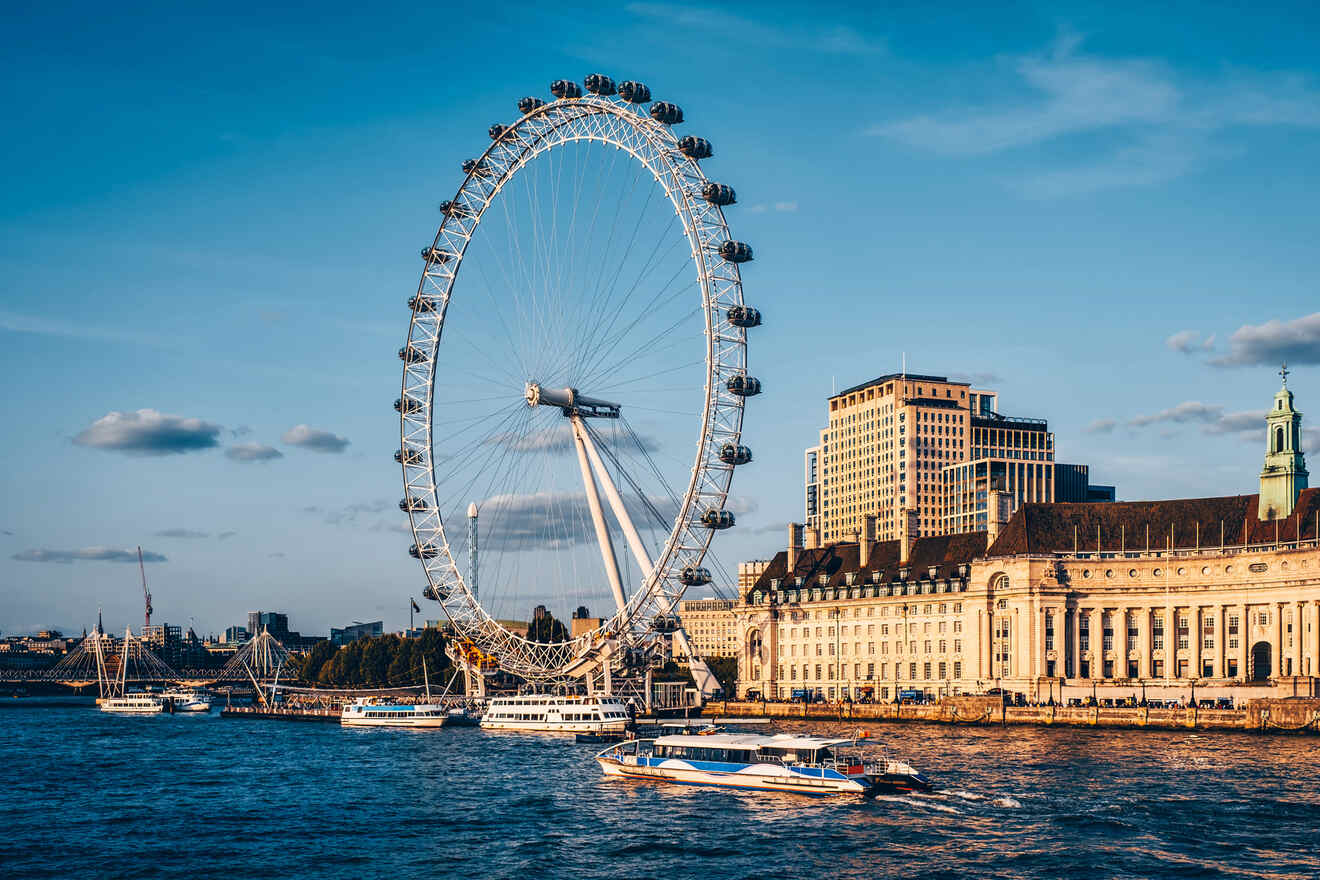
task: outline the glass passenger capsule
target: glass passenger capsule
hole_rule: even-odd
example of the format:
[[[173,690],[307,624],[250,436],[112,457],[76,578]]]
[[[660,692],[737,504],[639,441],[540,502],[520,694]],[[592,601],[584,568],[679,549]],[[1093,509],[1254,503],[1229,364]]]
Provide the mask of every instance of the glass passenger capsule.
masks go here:
[[[702,190],[702,198],[710,204],[718,206],[728,206],[736,203],[736,194],[732,187],[718,183],[707,183]]]
[[[425,362],[428,358],[426,352],[412,344],[398,350],[398,357],[407,364],[415,364]]]
[[[544,100],[537,97],[529,96],[520,99],[517,104],[517,108],[521,114],[526,115],[546,105]]]
[[[464,173],[479,177],[488,177],[490,173],[489,167],[475,159],[467,159],[461,164],[461,168]]]
[[[707,528],[714,530],[721,530],[730,528],[735,525],[735,519],[734,514],[728,511],[714,508],[709,508],[701,515],[701,524]]]
[[[417,465],[422,463],[423,459],[423,455],[420,450],[412,449],[399,449],[394,454],[394,459],[398,464]]]
[[[680,152],[692,159],[703,159],[710,158],[713,154],[712,145],[706,139],[688,135],[680,138],[678,144]]]
[[[753,252],[751,246],[745,243],[731,240],[722,243],[718,249],[719,255],[727,261],[735,263],[743,263],[753,260]]]
[[[761,381],[753,376],[735,375],[726,382],[726,386],[731,393],[743,397],[749,397],[761,393]]]
[[[553,95],[558,99],[571,98],[580,98],[582,95],[581,87],[575,82],[570,80],[556,80],[551,84],[550,89]]]
[[[762,316],[759,310],[745,305],[733,305],[726,312],[729,323],[735,326],[745,328],[760,326],[762,322]]]
[[[432,313],[438,310],[439,303],[436,298],[428,296],[421,296],[415,295],[408,300],[408,304],[409,308],[416,312],[425,313]]]
[[[429,559],[434,558],[439,555],[439,549],[432,542],[420,545],[414,544],[409,547],[409,555],[417,559]]]
[[[438,207],[441,213],[451,217],[470,216],[469,210],[456,202],[447,200],[440,203]]]
[[[679,579],[681,583],[687,586],[701,586],[711,583],[712,579],[709,570],[703,567],[693,566],[688,566],[683,569],[680,574]]]
[[[617,91],[620,98],[629,103],[640,104],[649,102],[651,98],[650,90],[645,84],[634,81],[624,81],[618,84]]]
[[[419,512],[428,510],[428,505],[425,500],[414,495],[413,497],[401,499],[399,503],[400,510],[406,512]]]
[[[734,465],[741,465],[749,463],[753,460],[752,452],[749,447],[730,443],[726,443],[721,448],[719,455],[721,461],[727,464]]]
[[[422,402],[414,398],[405,396],[404,398],[398,399],[394,402],[394,409],[399,412],[405,414],[412,414],[420,411],[424,408]]]
[[[596,74],[594,73],[587,76],[584,81],[587,91],[598,95],[607,96],[615,94],[616,88],[613,80],[609,77],[602,74]]]
[[[670,102],[659,101],[651,105],[649,112],[652,118],[665,125],[674,125],[682,123],[684,119],[681,108]]]
[[[429,263],[446,263],[451,259],[451,255],[447,252],[433,246],[428,246],[420,250],[421,256]]]
[[[498,123],[491,125],[488,130],[488,134],[492,141],[497,141],[504,135],[508,128],[502,124]]]

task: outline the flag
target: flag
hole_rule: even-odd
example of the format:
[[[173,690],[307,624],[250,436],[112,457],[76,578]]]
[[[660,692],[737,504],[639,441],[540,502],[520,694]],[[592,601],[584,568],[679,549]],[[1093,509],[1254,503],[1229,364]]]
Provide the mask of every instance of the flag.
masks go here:
[[[410,598],[411,608],[413,612],[420,612],[420,608],[414,599]]]

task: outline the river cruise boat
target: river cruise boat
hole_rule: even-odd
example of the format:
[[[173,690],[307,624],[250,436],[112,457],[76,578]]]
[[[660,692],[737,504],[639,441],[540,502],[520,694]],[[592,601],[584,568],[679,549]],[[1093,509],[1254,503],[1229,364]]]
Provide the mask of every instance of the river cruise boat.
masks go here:
[[[372,698],[360,698],[343,706],[341,713],[341,725],[357,727],[389,727],[438,728],[444,726],[450,718],[447,708],[440,704],[403,704],[379,701]]]
[[[138,715],[157,714],[166,711],[167,707],[166,702],[160,695],[142,692],[131,692],[121,696],[104,697],[99,700],[99,707],[102,712],[121,714],[134,714]]]
[[[171,689],[164,691],[160,696],[169,703],[169,711],[181,713],[201,713],[210,712],[212,707],[211,696],[201,691],[185,689]]]
[[[718,733],[706,735],[676,735],[619,743],[598,753],[596,759],[605,775],[680,783],[820,795],[852,794],[872,797],[878,794],[930,791],[931,782],[904,762],[865,756],[857,748],[857,740],[786,734],[771,735]]]
[[[626,706],[610,697],[598,696],[561,696],[529,694],[525,695],[496,697],[491,700],[479,726],[487,730],[513,730],[535,732],[609,734],[623,734],[630,722],[630,716]]]

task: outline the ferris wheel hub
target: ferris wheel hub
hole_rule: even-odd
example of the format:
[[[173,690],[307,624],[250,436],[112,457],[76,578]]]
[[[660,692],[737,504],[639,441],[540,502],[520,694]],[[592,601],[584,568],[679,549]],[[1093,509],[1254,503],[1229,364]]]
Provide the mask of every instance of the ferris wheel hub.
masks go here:
[[[621,405],[583,395],[575,388],[550,389],[544,388],[538,383],[528,382],[525,387],[524,397],[529,407],[547,406],[560,408],[565,416],[578,416],[586,418],[619,418],[621,413]]]

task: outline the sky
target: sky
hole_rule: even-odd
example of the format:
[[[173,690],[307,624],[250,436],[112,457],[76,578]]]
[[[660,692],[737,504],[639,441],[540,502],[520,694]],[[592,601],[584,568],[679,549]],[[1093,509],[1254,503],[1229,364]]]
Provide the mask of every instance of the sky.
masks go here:
[[[766,391],[748,404],[744,438],[757,458],[735,481],[740,524],[717,541],[724,563],[772,555],[801,511],[802,452],[823,425],[828,393],[898,369],[960,377],[1000,392],[1003,413],[1049,419],[1060,461],[1085,463],[1124,500],[1253,493],[1265,445],[1261,417],[1287,360],[1299,410],[1320,412],[1320,162],[1320,17],[1314,5],[1013,3],[996,6],[623,3],[567,15],[560,4],[323,5],[237,12],[231,4],[8,4],[0,15],[0,122],[6,143],[0,211],[0,367],[7,376],[0,461],[0,632],[91,626],[99,606],[112,628],[142,622],[135,547],[145,552],[157,619],[215,633],[257,609],[288,611],[292,627],[310,633],[362,619],[400,628],[424,581],[400,528],[396,357],[420,271],[417,249],[435,235],[438,204],[461,184],[460,162],[486,148],[488,125],[514,119],[516,99],[594,72],[643,81],[686,113],[682,131],[711,139],[717,152],[702,168],[738,191],[729,226],[757,255],[743,274],[745,299],[766,314],[749,345],[749,362]],[[1320,449],[1314,418],[1305,443]]]

